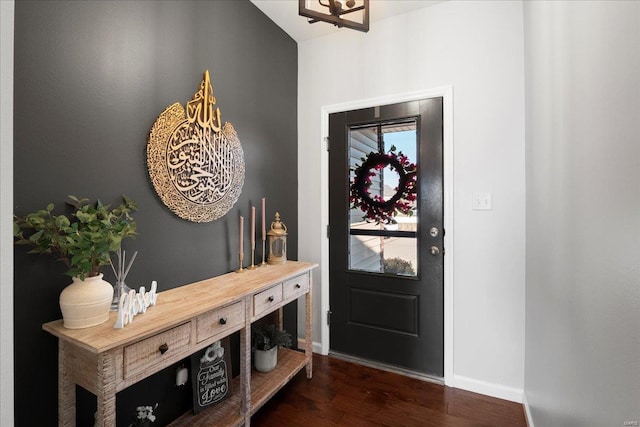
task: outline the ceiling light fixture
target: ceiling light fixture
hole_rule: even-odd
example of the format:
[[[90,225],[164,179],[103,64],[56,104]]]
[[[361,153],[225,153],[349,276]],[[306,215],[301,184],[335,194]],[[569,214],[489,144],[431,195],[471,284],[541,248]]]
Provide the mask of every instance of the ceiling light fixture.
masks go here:
[[[369,0],[346,0],[342,1],[336,0],[299,0],[299,15],[310,18],[309,23],[315,23],[321,21],[330,23],[340,28],[344,27],[364,32],[368,32],[369,28]],[[351,19],[346,19],[342,17],[348,14]]]

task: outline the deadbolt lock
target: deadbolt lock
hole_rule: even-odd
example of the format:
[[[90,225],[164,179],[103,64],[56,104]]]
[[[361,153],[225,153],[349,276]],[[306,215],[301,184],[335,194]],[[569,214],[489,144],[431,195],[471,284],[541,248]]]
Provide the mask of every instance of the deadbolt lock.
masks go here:
[[[436,227],[432,227],[429,231],[430,235],[433,237],[437,237],[439,233],[439,229]]]

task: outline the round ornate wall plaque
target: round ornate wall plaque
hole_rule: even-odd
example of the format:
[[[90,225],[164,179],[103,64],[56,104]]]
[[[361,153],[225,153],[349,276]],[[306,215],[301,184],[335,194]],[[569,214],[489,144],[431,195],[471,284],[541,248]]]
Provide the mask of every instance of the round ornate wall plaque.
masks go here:
[[[194,222],[209,222],[224,216],[237,201],[244,183],[244,156],[240,141],[232,125],[227,122],[221,125],[219,108],[213,108],[216,102],[207,70],[199,89],[187,104],[185,110],[179,102],[169,106],[156,120],[150,131],[147,147],[147,164],[151,180],[156,191],[163,203],[179,217]]]

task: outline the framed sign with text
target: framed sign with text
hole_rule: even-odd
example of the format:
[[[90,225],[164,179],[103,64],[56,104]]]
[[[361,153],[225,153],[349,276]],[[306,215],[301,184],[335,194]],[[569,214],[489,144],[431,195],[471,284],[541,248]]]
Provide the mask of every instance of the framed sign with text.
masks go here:
[[[198,413],[205,408],[221,401],[228,397],[231,393],[231,369],[229,343],[229,338],[225,338],[216,342],[204,350],[194,354],[191,357],[191,365],[193,396],[193,402],[194,414]]]

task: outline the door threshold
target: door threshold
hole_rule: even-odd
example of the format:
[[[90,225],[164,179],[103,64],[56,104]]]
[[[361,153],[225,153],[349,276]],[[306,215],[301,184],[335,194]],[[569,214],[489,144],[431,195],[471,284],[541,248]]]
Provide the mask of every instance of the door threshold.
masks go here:
[[[444,378],[431,375],[421,372],[411,370],[393,365],[390,365],[379,362],[361,358],[330,350],[329,352],[329,356],[349,362],[385,371],[394,373],[427,382],[443,385],[445,385]]]

